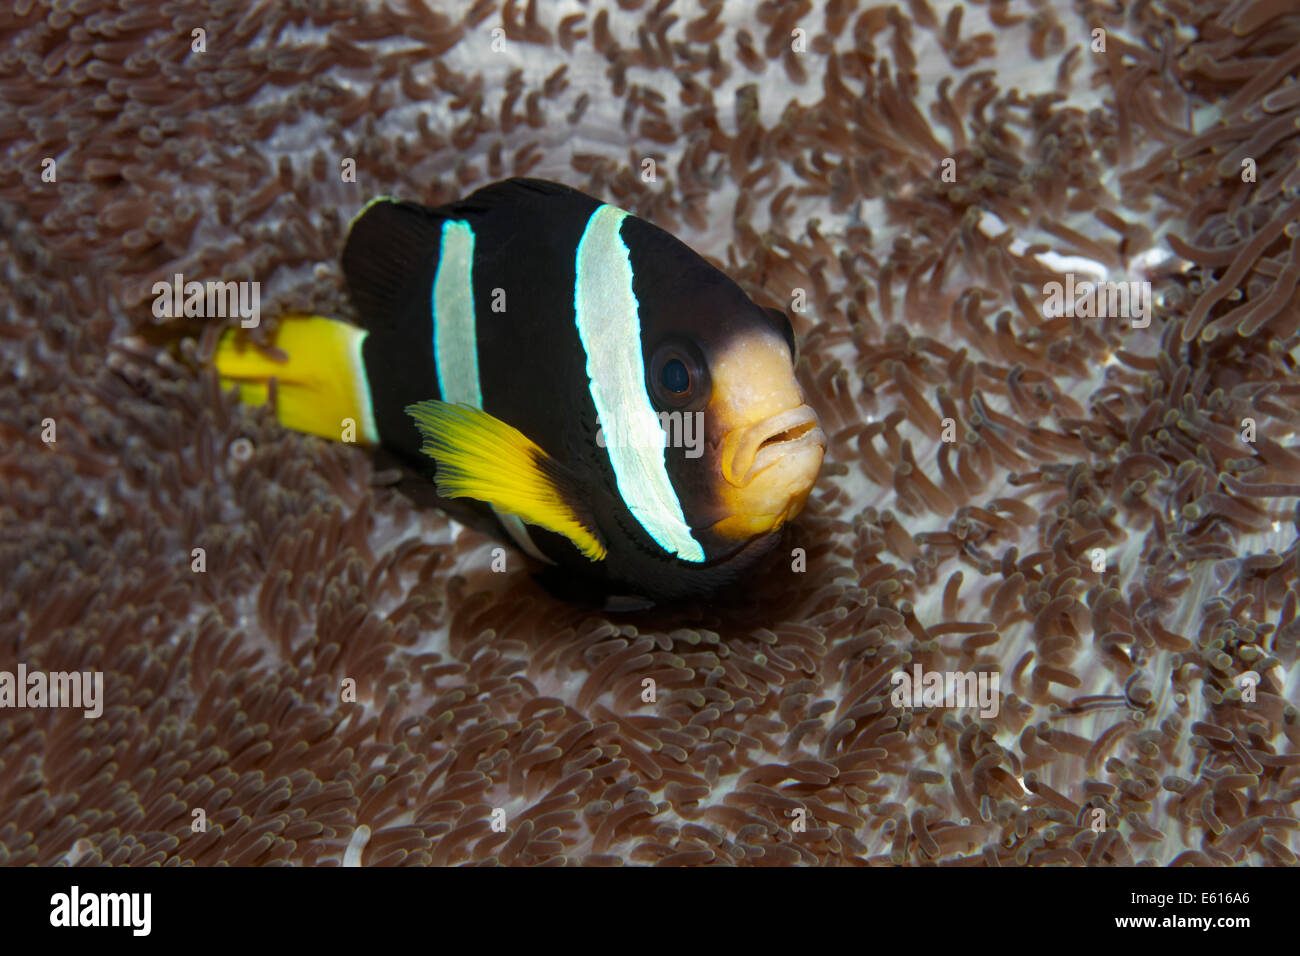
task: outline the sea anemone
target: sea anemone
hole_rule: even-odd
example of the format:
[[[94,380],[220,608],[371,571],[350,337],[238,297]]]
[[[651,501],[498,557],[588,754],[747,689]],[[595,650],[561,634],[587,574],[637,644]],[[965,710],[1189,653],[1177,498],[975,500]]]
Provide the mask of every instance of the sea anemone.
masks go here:
[[[0,9],[0,260],[0,579],[0,670],[102,671],[103,714],[56,708],[0,708],[0,862],[8,864],[928,864],[1294,864],[1299,851],[1300,725],[1297,714],[1300,330],[1300,17],[1282,0],[1108,2],[741,2],[592,4],[368,2],[48,5],[22,0]],[[493,571],[495,541],[417,505],[412,478],[357,449],[283,431],[269,408],[245,408],[220,390],[208,362],[227,317],[190,329],[177,347],[150,306],[153,284],[174,276],[262,283],[261,342],[281,314],[353,315],[337,263],[348,221],[375,194],[438,204],[511,174],[563,180],[676,232],[764,301],[790,310],[801,342],[799,376],[830,437],[826,467],[785,548],[744,586],[720,599],[618,616],[560,602],[535,585],[521,556]],[[914,671],[998,676],[995,711],[897,700],[897,676]],[[1048,303],[1056,284],[1148,290],[1151,308],[1119,316]]]

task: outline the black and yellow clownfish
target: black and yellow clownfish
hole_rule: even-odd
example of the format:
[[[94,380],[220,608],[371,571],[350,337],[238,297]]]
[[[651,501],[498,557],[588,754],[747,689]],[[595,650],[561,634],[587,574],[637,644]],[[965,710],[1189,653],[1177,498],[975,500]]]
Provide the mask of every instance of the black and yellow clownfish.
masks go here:
[[[468,498],[526,553],[607,594],[666,600],[705,595],[735,580],[778,542],[780,527],[802,509],[822,464],[826,439],[794,376],[794,334],[785,314],[759,307],[733,282],[668,232],[565,185],[518,178],[491,185],[438,209],[384,198],[371,201],[352,222],[341,263],[362,327],[319,317],[285,317],[277,326],[275,344],[289,359],[280,362],[226,334],[215,359],[224,384],[239,386],[244,402],[264,402],[269,378],[277,378],[278,418],[290,428],[338,440],[344,418],[356,422],[358,441],[384,446],[417,468],[435,464],[434,481],[442,499]]]

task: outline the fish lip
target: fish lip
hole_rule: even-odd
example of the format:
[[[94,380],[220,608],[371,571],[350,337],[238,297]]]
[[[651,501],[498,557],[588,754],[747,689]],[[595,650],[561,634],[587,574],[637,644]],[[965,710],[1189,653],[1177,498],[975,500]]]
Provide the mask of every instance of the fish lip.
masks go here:
[[[815,411],[805,403],[756,423],[733,431],[724,440],[722,457],[724,478],[734,487],[745,488],[762,472],[776,464],[790,452],[814,445],[825,449],[826,437],[821,428]],[[780,436],[791,431],[790,437],[781,440]]]

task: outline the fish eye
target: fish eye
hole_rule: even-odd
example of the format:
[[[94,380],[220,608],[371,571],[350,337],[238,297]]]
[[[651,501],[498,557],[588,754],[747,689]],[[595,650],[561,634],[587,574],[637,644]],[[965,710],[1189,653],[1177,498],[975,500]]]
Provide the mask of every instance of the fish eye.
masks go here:
[[[648,389],[656,404],[671,409],[691,409],[703,406],[709,397],[710,385],[706,367],[698,353],[689,343],[673,339],[659,346],[655,351],[647,369]]]
[[[680,394],[686,392],[690,386],[690,377],[685,365],[680,359],[672,358],[663,367],[660,378],[663,385],[668,391],[674,394]]]

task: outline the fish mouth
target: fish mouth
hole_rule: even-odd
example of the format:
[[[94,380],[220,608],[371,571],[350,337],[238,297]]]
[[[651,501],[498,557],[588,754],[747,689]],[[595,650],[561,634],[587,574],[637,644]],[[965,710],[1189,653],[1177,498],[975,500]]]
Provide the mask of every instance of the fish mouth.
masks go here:
[[[808,404],[802,405],[753,424],[731,431],[724,440],[722,450],[722,473],[727,482],[735,488],[744,488],[750,485],[757,476],[791,455],[801,455],[815,448],[825,453],[826,439],[815,412]]]

